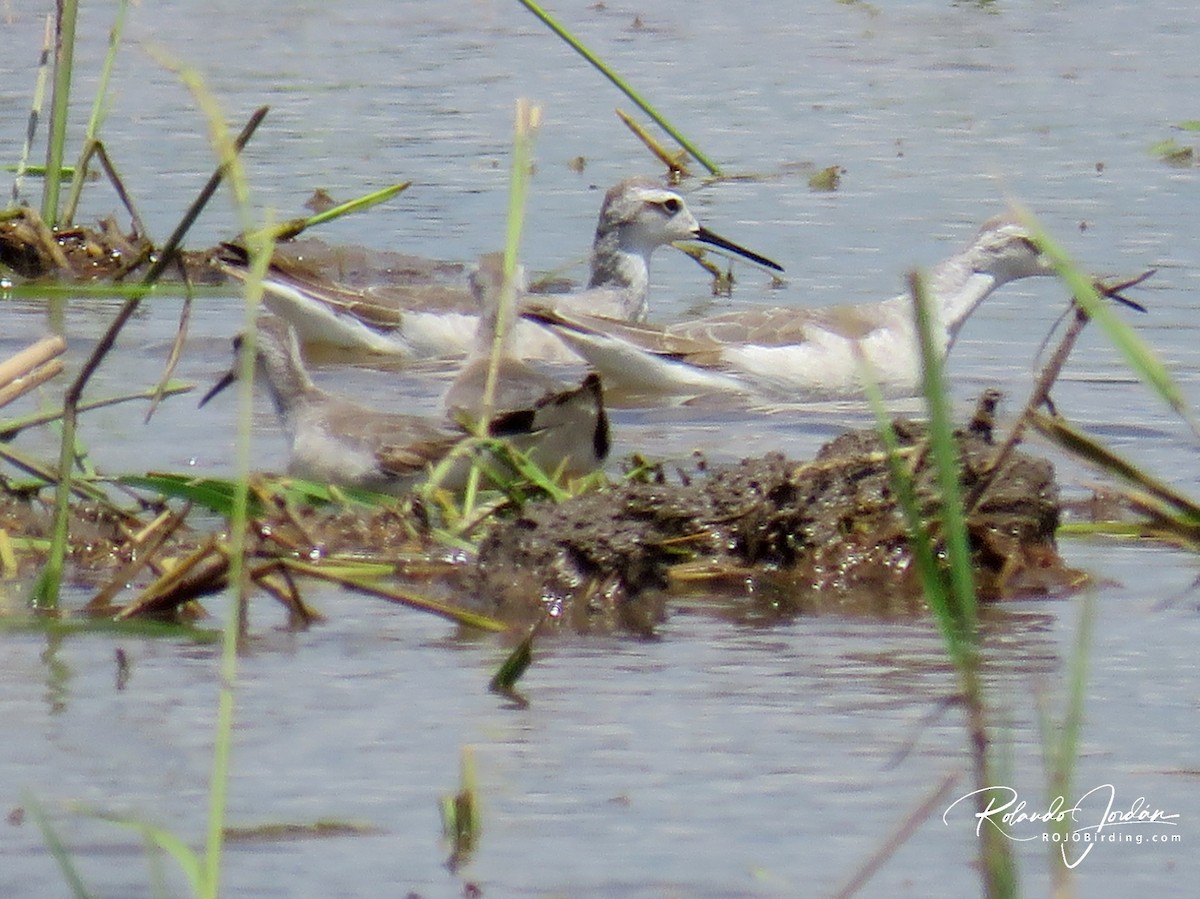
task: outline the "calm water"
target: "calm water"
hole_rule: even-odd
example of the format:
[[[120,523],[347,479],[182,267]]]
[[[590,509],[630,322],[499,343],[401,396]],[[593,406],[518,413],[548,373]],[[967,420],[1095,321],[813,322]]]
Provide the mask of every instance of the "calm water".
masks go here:
[[[493,639],[460,640],[441,622],[311,587],[329,623],[292,635],[266,601],[254,609],[255,642],[242,667],[230,816],[235,825],[338,819],[372,824],[373,836],[230,846],[225,874],[228,896],[460,896],[464,877],[492,896],[787,896],[831,894],[949,772],[965,768],[965,733],[955,710],[933,718],[953,684],[930,626],[804,618],[762,627],[729,623],[729,603],[680,603],[657,641],[566,639],[544,644],[523,683],[532,705],[514,711],[484,691],[506,648]],[[1100,274],[1160,270],[1140,296],[1153,311],[1136,322],[1199,407],[1197,170],[1161,165],[1146,150],[1197,113],[1200,14],[1191,3],[916,3],[864,6],[701,1],[657,9],[579,6],[557,12],[727,170],[771,176],[697,189],[689,201],[707,225],[787,265],[790,285],[776,292],[747,270],[732,300],[712,300],[694,265],[673,253],[656,258],[653,316],[662,321],[742,303],[817,305],[885,298],[900,289],[903,273],[953,251],[1012,196],[1029,205],[1082,263]],[[265,102],[273,108],[247,154],[257,204],[279,218],[294,215],[317,186],[342,199],[407,178],[416,185],[386,207],[325,229],[326,239],[467,262],[502,243],[513,102],[524,95],[545,105],[523,256],[532,268],[554,268],[584,253],[604,186],[655,167],[611,112],[631,105],[515,4],[476,2],[276,5],[190,1],[133,8],[103,136],[156,239],[165,235],[213,166],[197,104],[151,51],[197,67],[235,120]],[[0,786],[5,810],[34,797],[47,807],[97,895],[149,896],[151,878],[137,837],[65,810],[70,802],[139,815],[201,842],[215,694],[215,650],[168,639],[0,635]],[[1187,895],[1200,872],[1196,559],[1170,548],[1068,541],[1063,554],[1099,581],[1078,792],[1112,783],[1120,810],[1137,800],[1177,815],[1179,844],[1154,845],[1145,826],[1143,844],[1100,845],[1078,869],[1081,896]],[[1035,809],[1045,804],[1035,696],[1058,702],[1079,613],[1076,600],[1015,603],[991,622],[991,686],[1011,759],[1007,781]],[[1195,440],[1123,370],[1098,333],[1087,334],[1055,399],[1066,413],[1193,494],[1198,493]],[[719,460],[776,448],[803,456],[862,412],[837,406],[757,414],[681,409],[620,411],[617,436],[625,446],[682,456],[698,446]],[[148,429],[135,408],[91,415],[82,435],[103,471],[230,470],[231,407],[203,410],[186,398],[167,403]],[[964,332],[950,363],[958,403],[994,383],[1016,400],[1028,387],[1036,347],[1066,300],[1049,282],[1010,287],[987,302]],[[864,896],[978,895],[973,820],[941,821],[941,805],[870,882]],[[0,9],[0,158],[18,156],[42,25],[23,3]],[[473,746],[483,795],[484,840],[460,879],[443,868],[436,797],[456,788],[461,747]],[[96,395],[155,380],[176,325],[178,299],[148,302],[95,384]],[[67,894],[33,824],[0,830],[0,896]],[[241,308],[233,295],[200,303],[179,376],[206,385],[224,369]],[[430,407],[439,387],[432,377],[324,367],[319,380],[414,409]],[[106,4],[87,4],[77,58],[82,123],[111,25]],[[0,357],[43,333],[40,303],[0,300]],[[73,364],[89,350],[116,307],[80,301],[66,315]],[[1027,895],[1046,895],[1052,850],[1036,839],[1017,848]],[[197,227],[192,243],[206,246],[237,230],[227,202],[216,202]],[[283,465],[282,445],[264,408],[258,451],[264,469]],[[837,193],[809,192],[807,172],[836,163],[847,170]],[[100,184],[89,190],[85,219],[116,211],[116,199]],[[1059,476],[1079,496],[1096,476],[1063,461]],[[115,649],[131,658],[129,685],[116,690]],[[22,585],[0,583],[0,603],[19,604]],[[51,438],[30,437],[21,445],[42,451]]]

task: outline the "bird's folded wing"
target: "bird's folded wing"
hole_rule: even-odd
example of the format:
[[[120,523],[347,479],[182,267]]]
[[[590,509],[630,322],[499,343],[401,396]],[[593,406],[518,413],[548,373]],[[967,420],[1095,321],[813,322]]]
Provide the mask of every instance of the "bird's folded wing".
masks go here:
[[[539,306],[531,306],[522,311],[523,317],[542,324],[581,334],[596,335],[625,342],[653,354],[701,363],[698,359],[719,355],[722,343],[701,331],[690,333],[581,313],[570,312]]]

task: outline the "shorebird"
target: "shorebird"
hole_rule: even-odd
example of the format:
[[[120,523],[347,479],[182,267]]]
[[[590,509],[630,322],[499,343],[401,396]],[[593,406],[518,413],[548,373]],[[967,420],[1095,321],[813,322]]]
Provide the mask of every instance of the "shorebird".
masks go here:
[[[513,352],[515,332],[519,326],[524,331],[538,328],[535,324],[518,320],[509,322],[497,345],[503,277],[503,252],[483,255],[467,280],[480,312],[471,350],[442,399],[449,416],[456,420],[466,419],[474,422],[485,416],[529,407],[545,394],[561,391],[565,385],[535,367]],[[492,354],[499,353],[494,392],[486,410],[484,405],[487,376]],[[513,288],[517,295],[526,291],[524,268],[517,265]],[[552,340],[558,340],[544,329],[537,329]]]
[[[469,353],[476,326],[476,311],[463,301],[432,309],[406,307],[412,296],[390,289],[349,290],[311,275],[273,266],[264,281],[264,301],[269,309],[290,322],[304,341],[370,352],[418,358]],[[646,178],[630,178],[612,187],[604,197],[593,242],[588,288],[578,293],[538,297],[538,303],[638,322],[648,313],[649,259],[658,247],[679,241],[697,241],[726,250],[775,271],[783,271],[778,264],[717,235],[698,223],[680,194]],[[224,272],[243,281],[246,276],[245,253],[231,245],[216,262]],[[522,355],[528,358],[539,353],[537,337],[523,332],[516,340]]]
[[[290,445],[288,472],[303,479],[396,494],[405,490],[469,436],[461,426],[449,420],[375,410],[317,388],[303,365],[295,332],[282,319],[270,317],[259,320],[256,343],[256,366],[284,426]],[[544,395],[528,408],[510,411],[492,418],[487,429],[490,436],[505,438],[549,472],[562,469],[567,475],[585,474],[598,466],[608,453],[608,425],[598,376],[590,375],[577,389]],[[236,379],[242,336],[234,337],[235,365],[201,400],[201,407]],[[440,483],[453,490],[464,484],[471,460],[466,455]]]
[[[861,396],[860,373],[864,364],[887,396],[910,395],[918,390],[921,370],[910,295],[904,294],[880,303],[817,309],[779,308],[741,310],[658,328],[550,308],[530,308],[522,315],[547,327],[599,371],[608,389],[660,396],[692,396],[709,393],[732,393],[785,400],[854,398]],[[1007,282],[1055,273],[1024,226],[1002,216],[987,222],[969,245],[932,268],[927,279],[938,349],[945,356],[965,321],[985,298]]]

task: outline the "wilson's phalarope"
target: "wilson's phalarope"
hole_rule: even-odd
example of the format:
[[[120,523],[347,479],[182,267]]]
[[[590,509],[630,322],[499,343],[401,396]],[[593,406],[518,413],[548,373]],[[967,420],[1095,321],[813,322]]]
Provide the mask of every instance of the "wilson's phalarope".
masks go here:
[[[626,179],[609,189],[602,204],[592,249],[588,288],[580,293],[554,297],[551,302],[557,307],[581,311],[639,323],[645,319],[648,309],[649,269],[650,257],[657,248],[674,242],[693,240],[717,247],[776,271],[784,271],[777,263],[731,242],[700,225],[690,211],[681,195],[648,178]]]
[[[456,303],[445,309],[405,308],[404,294],[388,289],[349,290],[327,281],[273,266],[264,282],[264,300],[269,309],[292,323],[303,340],[363,351],[418,357],[461,355],[469,351],[476,324],[473,309]],[[646,178],[631,178],[616,185],[605,194],[594,238],[589,287],[580,293],[542,296],[536,302],[638,322],[646,316],[650,257],[659,246],[679,241],[697,241],[729,251],[771,269],[782,272],[781,266],[704,228],[695,219],[681,195]],[[234,246],[216,262],[228,274],[243,281],[246,276],[245,256]],[[526,348],[518,337],[521,354],[527,358]]]
[[[527,309],[523,315],[548,327],[602,373],[606,386],[634,393],[675,396],[728,392],[786,399],[827,399],[861,397],[859,369],[864,361],[887,396],[909,395],[919,389],[920,367],[910,295],[905,294],[880,303],[820,309],[774,308],[737,311],[658,328],[550,309]],[[985,224],[971,244],[931,269],[927,283],[933,307],[935,334],[944,357],[966,319],[990,293],[1012,280],[1055,273],[1024,227],[1008,218],[996,218]]]
[[[491,422],[490,431],[495,437],[534,431],[541,434],[535,460],[551,471],[562,459],[582,459],[585,467],[577,474],[599,467],[611,448],[609,426],[604,406],[600,376],[590,373],[579,388],[565,389],[561,383],[511,353],[516,325],[524,325],[525,330],[536,325],[518,320],[508,322],[500,338],[498,367],[493,396],[485,407],[485,393],[489,365],[500,328],[500,313],[504,281],[502,252],[483,255],[468,280],[481,312],[474,348],[445,395],[443,403],[452,420],[474,424],[486,416]],[[514,287],[518,292],[524,288],[524,271],[518,266]],[[549,468],[542,460],[555,463]]]
[[[288,472],[303,479],[396,494],[404,490],[468,436],[462,428],[447,420],[370,409],[317,388],[303,366],[295,333],[284,320],[271,317],[259,321],[256,345],[256,364],[287,433],[290,449]],[[608,453],[608,427],[598,376],[590,375],[579,388],[542,397],[534,406],[494,417],[489,424],[489,435],[506,439],[548,471],[563,469],[568,476],[593,471]],[[236,379],[241,336],[234,338],[235,366],[200,400],[202,406]],[[469,468],[468,457],[441,481],[449,489],[461,488]]]
[[[485,415],[531,407],[546,394],[561,391],[564,385],[513,354],[515,331],[528,332],[538,326],[518,319],[509,322],[500,342],[498,368],[494,393],[488,409],[484,410],[483,403],[490,360],[497,337],[503,281],[503,253],[493,253],[482,256],[467,280],[480,312],[471,350],[443,398],[444,407],[452,418],[476,421]],[[524,293],[526,286],[523,267],[517,266],[514,289],[518,294]],[[540,329],[544,336],[562,345],[555,337],[544,329]],[[526,349],[529,341],[522,339],[522,346]],[[545,352],[532,355],[540,356],[549,355]],[[573,353],[568,358],[577,359]]]

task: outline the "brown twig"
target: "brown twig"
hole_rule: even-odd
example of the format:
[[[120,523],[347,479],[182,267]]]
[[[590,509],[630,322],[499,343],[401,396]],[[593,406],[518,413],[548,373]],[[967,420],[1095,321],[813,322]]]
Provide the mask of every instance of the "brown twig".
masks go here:
[[[964,505],[968,513],[974,509],[1021,439],[1032,415],[1040,406],[1045,405],[1054,413],[1049,393],[1056,382],[1082,331],[1090,319],[1086,312],[1073,299],[1069,311],[1073,310],[1074,314],[1056,350],[1043,368],[1026,404],[1005,441],[997,452],[988,468],[965,496]],[[1154,274],[1154,270],[1149,270],[1140,276],[1110,285],[1097,281],[1095,286],[1102,295],[1135,309],[1146,311],[1144,307],[1122,295],[1122,291],[1139,285]]]
[[[60,455],[59,485],[55,511],[55,523],[49,560],[42,579],[39,583],[35,603],[56,604],[66,552],[69,493],[72,483],[71,468],[80,400],[84,389],[103,359],[115,344],[117,336],[140,305],[141,300],[173,260],[185,235],[217,189],[226,174],[227,163],[222,162],[211,176],[166,243],[142,280],[143,291],[127,300],[64,395],[62,423],[62,451]],[[234,142],[234,152],[239,154],[269,110],[264,106],[255,111]]]
[[[160,616],[186,603],[223,590],[227,584],[229,564],[228,556],[222,552],[215,536],[210,538],[189,556],[148,587],[132,602],[123,608],[114,616],[114,620],[120,621],[138,618]]]
[[[943,804],[950,791],[961,778],[963,772],[959,770],[948,774],[896,828],[893,832],[859,868],[852,877],[835,895],[836,899],[849,899],[858,893],[882,866],[917,830],[920,825]]]
[[[75,181],[62,218],[62,226],[69,226],[72,222],[77,208],[86,167],[92,156],[96,156],[120,200],[130,215],[132,224],[138,236],[145,237],[147,233],[143,222],[137,211],[121,177],[112,163],[101,141],[94,139],[84,148],[76,168],[81,174]]]
[[[182,257],[177,255],[175,259],[178,272],[185,291],[183,304],[180,315],[179,325],[171,347],[163,373],[156,386],[154,395],[143,422],[148,423],[162,400],[166,394],[166,389],[180,359],[189,328],[193,297],[192,283]]]
[[[97,610],[111,607],[113,598],[130,584],[143,568],[153,564],[161,547],[176,531],[184,522],[191,508],[191,504],[187,503],[176,513],[165,513],[129,541],[137,548],[130,561],[121,568],[105,587],[98,591],[87,604],[87,610]]]

